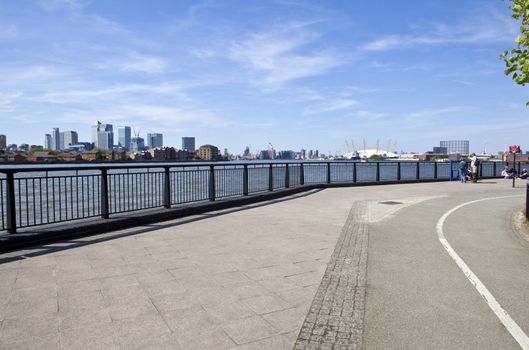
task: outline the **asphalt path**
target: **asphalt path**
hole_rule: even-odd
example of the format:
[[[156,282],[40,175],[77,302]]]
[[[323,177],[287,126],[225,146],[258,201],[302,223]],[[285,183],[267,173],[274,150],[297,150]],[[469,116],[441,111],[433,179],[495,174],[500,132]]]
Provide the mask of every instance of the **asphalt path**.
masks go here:
[[[478,191],[466,191],[423,201],[401,209],[388,218],[371,224],[369,228],[369,243],[367,289],[364,336],[364,348],[372,349],[527,349],[523,342],[529,331],[529,246],[512,227],[512,214],[520,208],[524,199],[521,192],[482,183],[461,186],[480,186]],[[503,324],[490,303],[467,277],[470,270],[511,320],[512,324]],[[437,228],[443,214],[442,232],[446,240],[468,270],[464,272],[449,254],[439,239]],[[512,325],[519,327],[517,340],[509,330]],[[491,190],[482,190],[489,185]]]

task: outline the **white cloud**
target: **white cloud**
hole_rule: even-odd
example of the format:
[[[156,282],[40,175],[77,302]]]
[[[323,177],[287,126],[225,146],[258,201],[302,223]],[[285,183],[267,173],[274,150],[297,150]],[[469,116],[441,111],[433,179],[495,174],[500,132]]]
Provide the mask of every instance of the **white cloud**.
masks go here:
[[[152,74],[157,74],[165,72],[168,66],[167,62],[163,59],[158,57],[142,55],[132,55],[128,60],[119,64],[120,70],[126,72],[138,72]]]
[[[48,11],[53,11],[65,9],[75,10],[80,9],[91,3],[91,0],[40,0],[39,3],[42,8]]]
[[[358,101],[351,99],[330,99],[332,100],[327,100],[322,103],[306,108],[304,112],[306,114],[315,114],[331,112],[338,111],[348,110],[360,104]]]
[[[320,75],[342,64],[341,60],[331,53],[323,50],[309,50],[308,46],[315,43],[319,36],[306,30],[304,26],[294,24],[285,26],[280,30],[253,34],[242,40],[233,42],[230,46],[230,59],[242,63],[255,77],[254,83],[265,86],[271,89],[275,89],[291,81],[302,78]]]
[[[358,52],[363,53],[378,51],[386,51],[394,49],[401,49],[421,45],[425,45],[468,44],[478,44],[500,42],[512,41],[516,35],[517,32],[512,20],[507,16],[499,15],[495,13],[486,13],[470,18],[465,18],[461,23],[438,23],[425,28],[420,28],[414,33],[404,35],[400,34],[392,34],[378,38],[360,47]]]

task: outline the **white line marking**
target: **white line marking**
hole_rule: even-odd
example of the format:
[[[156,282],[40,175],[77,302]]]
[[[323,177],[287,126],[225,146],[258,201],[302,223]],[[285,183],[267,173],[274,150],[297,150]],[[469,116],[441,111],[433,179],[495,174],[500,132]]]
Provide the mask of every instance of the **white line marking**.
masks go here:
[[[464,203],[457,206],[446,212],[439,220],[436,226],[437,233],[439,240],[445,249],[481,296],[484,298],[488,305],[506,328],[518,343],[523,350],[529,350],[529,338],[510,316],[501,306],[485,286],[466,264],[450,245],[446,239],[443,232],[443,225],[448,216],[462,207],[482,201],[514,197],[518,197],[521,195],[513,196],[509,196],[485,198]]]

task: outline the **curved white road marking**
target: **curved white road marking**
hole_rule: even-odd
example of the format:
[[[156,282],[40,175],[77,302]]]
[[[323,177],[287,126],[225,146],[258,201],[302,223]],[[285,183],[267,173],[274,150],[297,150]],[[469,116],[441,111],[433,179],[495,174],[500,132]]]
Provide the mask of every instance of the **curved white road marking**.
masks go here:
[[[510,195],[512,196],[495,197],[485,198],[464,203],[457,206],[446,212],[439,220],[436,226],[437,233],[439,240],[445,249],[458,266],[478,292],[484,298],[488,305],[506,328],[518,343],[523,350],[529,350],[529,338],[510,316],[501,306],[485,286],[466,264],[450,245],[446,239],[443,232],[443,225],[448,216],[462,207],[482,201],[516,197],[520,197],[520,195]]]

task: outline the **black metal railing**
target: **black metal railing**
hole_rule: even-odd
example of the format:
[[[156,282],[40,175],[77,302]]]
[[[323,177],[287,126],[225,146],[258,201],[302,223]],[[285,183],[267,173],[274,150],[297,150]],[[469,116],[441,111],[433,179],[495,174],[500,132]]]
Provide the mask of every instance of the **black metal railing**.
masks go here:
[[[314,184],[357,184],[440,180],[457,179],[457,162],[384,161],[370,162],[336,161],[332,162],[309,161],[305,162],[280,162],[214,163],[101,165],[56,166],[24,166],[0,168],[0,231],[16,232],[18,228],[22,228],[95,217],[109,218],[113,214],[156,208],[169,208],[180,204],[249,195],[255,193]],[[485,162],[480,165],[480,177],[498,177],[506,164],[502,162]],[[518,163],[516,167],[521,168],[522,164]]]

